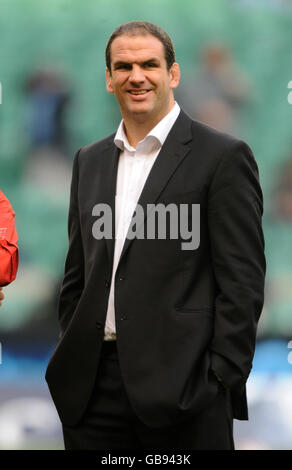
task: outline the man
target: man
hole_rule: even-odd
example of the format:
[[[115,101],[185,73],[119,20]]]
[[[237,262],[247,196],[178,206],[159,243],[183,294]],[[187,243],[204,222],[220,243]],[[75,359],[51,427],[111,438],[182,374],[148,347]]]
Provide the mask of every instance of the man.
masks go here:
[[[74,160],[69,215],[69,246],[59,304],[61,337],[48,366],[46,378],[62,423],[66,449],[233,449],[232,418],[247,419],[246,391],[245,386],[251,367],[254,352],[257,322],[262,309],[265,270],[264,243],[261,225],[262,199],[256,163],[248,145],[192,120],[174,102],[173,90],[178,86],[180,75],[171,40],[161,28],[146,22],[130,22],[120,26],[111,35],[106,48],[106,90],[117,97],[123,119],[116,133],[103,140],[78,150]],[[164,224],[166,236],[140,236],[159,205],[178,209],[180,223],[196,230],[200,225],[200,237],[186,246],[185,230],[176,237],[171,236],[172,222]],[[112,234],[108,223],[107,208],[111,209]],[[136,237],[130,236],[136,226]]]
[[[2,287],[7,285],[14,281],[16,277],[18,266],[18,249],[17,245],[18,237],[14,221],[15,217],[15,213],[12,208],[10,203],[1,190],[0,191],[0,307],[5,294],[2,291]]]

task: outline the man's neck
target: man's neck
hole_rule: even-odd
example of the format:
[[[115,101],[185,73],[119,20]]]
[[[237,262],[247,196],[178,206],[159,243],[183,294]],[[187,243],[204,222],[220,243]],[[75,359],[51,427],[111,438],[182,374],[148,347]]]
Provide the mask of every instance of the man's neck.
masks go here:
[[[124,129],[129,143],[132,147],[136,148],[139,142],[143,140],[150,131],[173,109],[175,103],[173,102],[169,109],[164,113],[158,117],[154,120],[149,120],[149,119],[145,121],[141,119],[141,121],[134,119],[123,117],[124,125]]]

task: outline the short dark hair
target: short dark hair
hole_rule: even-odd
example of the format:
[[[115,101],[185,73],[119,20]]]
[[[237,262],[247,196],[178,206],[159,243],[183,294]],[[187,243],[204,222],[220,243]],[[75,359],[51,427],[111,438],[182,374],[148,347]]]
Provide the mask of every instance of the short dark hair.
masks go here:
[[[162,43],[164,47],[165,57],[167,65],[168,71],[175,61],[175,52],[173,44],[171,39],[167,33],[163,29],[156,25],[148,22],[142,21],[130,21],[132,22],[127,22],[120,25],[114,30],[109,39],[106,46],[105,54],[106,64],[107,68],[111,71],[111,45],[114,39],[122,35],[144,35],[148,34],[152,35],[158,39]]]

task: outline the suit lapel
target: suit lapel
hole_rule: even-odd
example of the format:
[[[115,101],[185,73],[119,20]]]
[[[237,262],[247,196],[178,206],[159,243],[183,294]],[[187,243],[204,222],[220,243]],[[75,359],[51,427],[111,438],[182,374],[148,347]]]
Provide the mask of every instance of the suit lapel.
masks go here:
[[[182,110],[167,137],[149,174],[139,199],[138,203],[143,209],[145,215],[144,220],[145,221],[147,217],[147,205],[156,203],[171,177],[183,160],[190,149],[186,144],[188,142],[192,139],[191,126],[192,121]],[[126,238],[121,255],[120,261],[133,241],[133,239]],[[134,225],[135,221],[131,220],[130,229]],[[138,225],[135,230],[138,231]]]
[[[102,185],[101,189],[100,194],[102,194],[102,199],[103,203],[107,205],[111,208],[112,212],[112,239],[106,238],[105,237],[105,241],[109,258],[110,266],[112,266],[113,262],[114,249],[115,237],[115,199],[116,187],[118,164],[120,151],[114,144],[113,137],[108,144],[107,148],[104,149],[103,154],[101,173],[102,177]]]

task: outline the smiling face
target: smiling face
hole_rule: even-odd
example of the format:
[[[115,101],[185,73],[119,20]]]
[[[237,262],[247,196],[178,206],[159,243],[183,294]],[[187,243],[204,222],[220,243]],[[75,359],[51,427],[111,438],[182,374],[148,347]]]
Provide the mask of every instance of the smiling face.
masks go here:
[[[106,68],[106,84],[108,93],[114,93],[120,105],[121,112],[125,121],[130,120],[139,123],[146,123],[155,126],[171,109],[174,103],[173,92],[172,90],[178,86],[180,74],[178,64],[174,63],[168,71],[164,51],[164,46],[156,37],[149,34],[143,35],[129,35],[125,34],[115,38],[111,45],[111,72]]]

